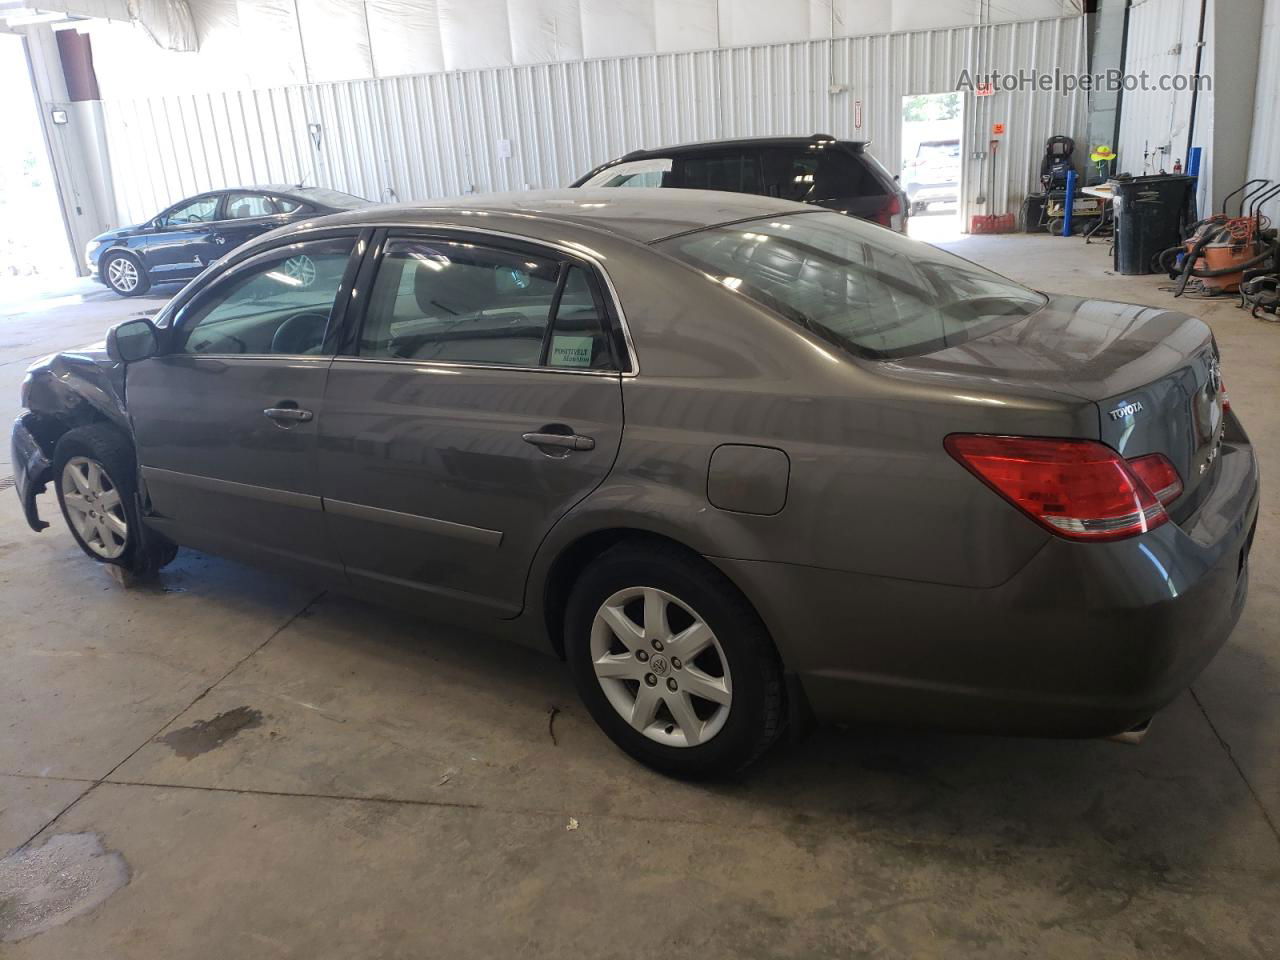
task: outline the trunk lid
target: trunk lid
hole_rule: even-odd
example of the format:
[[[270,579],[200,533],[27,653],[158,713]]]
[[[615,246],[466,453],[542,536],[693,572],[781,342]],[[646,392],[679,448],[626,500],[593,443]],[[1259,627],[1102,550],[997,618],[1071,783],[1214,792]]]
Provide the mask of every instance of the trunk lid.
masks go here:
[[[1213,472],[1221,442],[1224,418],[1216,348],[1209,327],[1196,318],[1163,309],[1076,297],[1052,296],[1041,311],[986,335],[957,346],[898,363],[953,380],[971,378],[983,388],[1076,396],[1098,406],[1098,438],[1129,459],[1157,452],[1169,458],[1183,482],[1184,494],[1169,507],[1176,519],[1196,500],[1195,491]]]

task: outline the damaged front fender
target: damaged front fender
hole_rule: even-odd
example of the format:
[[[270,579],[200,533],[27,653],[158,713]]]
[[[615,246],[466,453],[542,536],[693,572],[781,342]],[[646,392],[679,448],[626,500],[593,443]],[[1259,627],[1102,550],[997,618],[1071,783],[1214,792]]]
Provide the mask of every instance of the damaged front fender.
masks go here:
[[[50,525],[39,517],[35,499],[52,479],[53,452],[59,438],[70,429],[95,422],[109,421],[131,436],[131,430],[123,399],[123,367],[109,359],[101,344],[86,349],[53,355],[31,366],[22,385],[22,405],[28,409],[14,424],[11,442],[13,457],[15,487],[28,523],[37,532]]]
[[[36,496],[44,491],[52,473],[51,461],[39,444],[26,421],[34,415],[29,413],[15,421],[12,436],[12,457],[14,472],[15,488],[28,523],[34,531],[38,532],[49,526],[48,522],[40,520],[35,500]]]

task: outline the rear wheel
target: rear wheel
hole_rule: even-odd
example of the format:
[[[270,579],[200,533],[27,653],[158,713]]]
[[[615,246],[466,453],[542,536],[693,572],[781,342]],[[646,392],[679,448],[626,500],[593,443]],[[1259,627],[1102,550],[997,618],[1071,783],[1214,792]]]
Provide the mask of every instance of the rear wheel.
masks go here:
[[[151,285],[148,275],[136,258],[126,253],[112,253],[103,261],[101,269],[108,286],[114,291],[122,296],[130,297],[142,295],[148,291]]]
[[[75,541],[89,557],[99,562],[122,566],[137,575],[157,571],[175,557],[177,547],[153,532],[144,530],[139,519],[136,498],[136,467],[131,444],[118,430],[105,424],[95,424],[69,430],[58,442],[54,455],[54,467],[59,505]]]
[[[783,717],[783,689],[780,663],[762,622],[734,586],[709,563],[673,545],[638,542],[613,547],[590,565],[571,592],[566,621],[565,649],[578,691],[592,716],[616,744],[638,760],[666,773],[692,778],[730,774],[750,764],[777,738]]]

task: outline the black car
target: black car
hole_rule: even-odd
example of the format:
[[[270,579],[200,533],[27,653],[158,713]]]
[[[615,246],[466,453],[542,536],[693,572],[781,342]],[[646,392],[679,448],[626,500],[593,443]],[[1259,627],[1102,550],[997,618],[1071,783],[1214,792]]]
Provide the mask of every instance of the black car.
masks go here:
[[[839,140],[821,133],[809,137],[777,137],[702,142],[632,152],[601,165],[573,183],[573,187],[670,187],[740,192],[815,204],[877,223],[905,233],[907,200],[896,178],[866,151],[867,142]]]
[[[184,199],[144,223],[108,231],[88,242],[85,259],[93,277],[124,297],[144,294],[152,284],[193,279],[209,264],[241,244],[269,230],[312,217],[357,209],[370,203],[360,198],[332,190],[299,186],[264,185],[212,191]]]

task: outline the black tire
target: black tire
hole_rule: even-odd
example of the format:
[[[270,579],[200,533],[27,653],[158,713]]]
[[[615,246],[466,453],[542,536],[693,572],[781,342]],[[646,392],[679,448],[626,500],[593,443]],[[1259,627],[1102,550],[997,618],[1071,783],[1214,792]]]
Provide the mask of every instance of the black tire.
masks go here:
[[[100,264],[101,275],[109,288],[119,295],[125,297],[134,297],[143,295],[151,288],[151,282],[149,276],[138,259],[130,254],[119,252],[114,252],[107,255]],[[125,262],[131,266],[136,276],[136,284],[130,289],[124,281],[117,282],[112,279],[112,265],[118,261]]]
[[[1065,221],[1061,218],[1054,218],[1049,220],[1048,225],[1048,231],[1051,235],[1060,236],[1062,233]]]
[[[131,441],[120,431],[104,422],[75,428],[62,435],[56,446],[53,459],[54,483],[59,504],[69,531],[84,553],[97,562],[118,565],[138,576],[151,575],[173,560],[177,552],[176,545],[142,525],[138,510],[136,461]],[[123,547],[117,556],[105,556],[101,546],[94,548],[81,534],[67,504],[64,480],[68,463],[79,458],[98,465],[107,479],[104,485],[118,492],[120,510],[126,526]]]
[[[781,662],[765,627],[746,599],[723,574],[702,558],[673,544],[636,538],[614,546],[591,563],[573,587],[567,605],[564,644],[569,666],[581,699],[597,723],[616,744],[638,761],[669,775],[692,779],[726,776],[742,770],[758,758],[778,737],[786,714]],[[719,730],[698,745],[667,745],[634,728],[614,707],[596,675],[591,648],[592,625],[604,602],[620,591],[638,587],[655,588],[672,596],[699,615],[714,634],[731,678],[732,698]],[[654,724],[661,728],[667,695],[655,687],[664,699]],[[672,659],[669,681],[685,676]],[[709,702],[701,701],[699,707],[715,709]],[[655,655],[651,663],[665,658]]]

